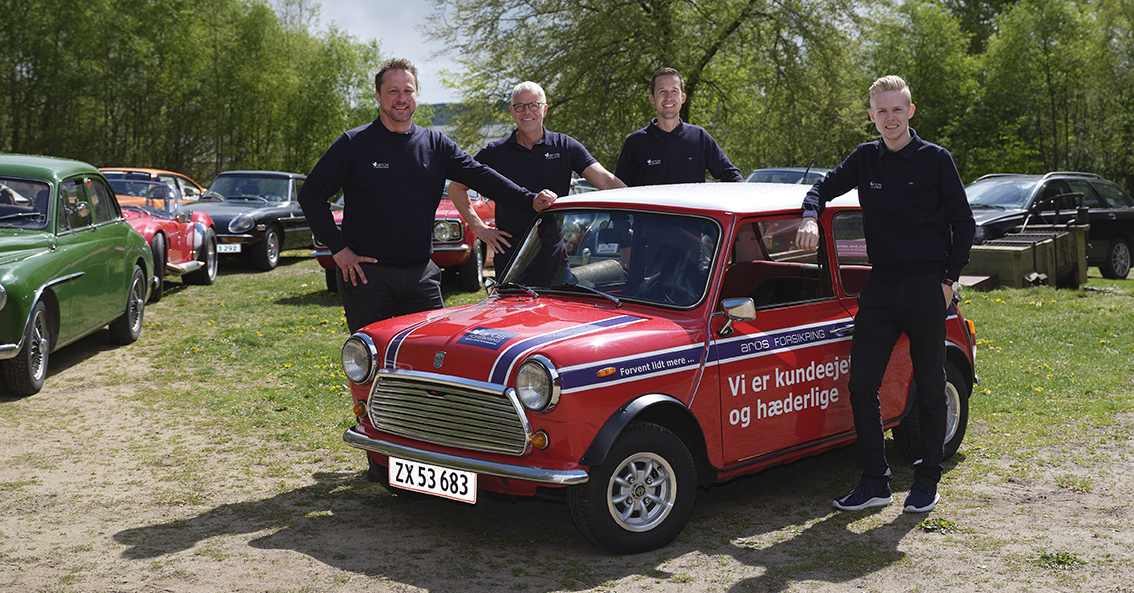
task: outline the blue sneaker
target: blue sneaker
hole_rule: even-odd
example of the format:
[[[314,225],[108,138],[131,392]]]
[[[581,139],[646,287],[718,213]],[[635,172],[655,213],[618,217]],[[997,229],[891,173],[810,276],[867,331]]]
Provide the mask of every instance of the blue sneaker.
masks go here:
[[[872,507],[889,505],[892,501],[892,496],[889,487],[863,483],[856,486],[852,492],[843,497],[833,501],[834,507],[841,510],[860,510]]]
[[[919,513],[928,512],[935,508],[940,499],[936,485],[920,481],[914,483],[904,503],[904,512]]]

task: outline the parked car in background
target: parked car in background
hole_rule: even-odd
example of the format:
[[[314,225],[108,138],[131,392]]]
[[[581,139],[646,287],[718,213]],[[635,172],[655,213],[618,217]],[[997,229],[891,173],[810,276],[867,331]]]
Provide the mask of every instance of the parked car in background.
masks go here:
[[[1079,215],[1080,205],[1089,224],[1087,257],[1089,265],[1098,266],[1104,277],[1115,279],[1127,278],[1131,265],[1131,247],[1134,243],[1134,199],[1118,185],[1095,174],[1076,172],[1053,172],[1042,175],[997,174],[983,176],[965,187],[967,198],[977,224],[974,244],[1001,237],[1019,227],[1040,224],[1062,224],[1075,221]]]
[[[757,183],[780,183],[813,185],[826,175],[829,170],[822,168],[784,167],[782,168],[768,168],[758,169],[749,174],[745,181]]]
[[[150,250],[142,236],[125,221],[107,180],[90,164],[48,157],[0,154],[0,371],[8,394],[24,396],[38,392],[46,381],[50,353],[109,325],[111,339],[120,344],[131,344],[140,336],[153,268]]]
[[[206,190],[199,184],[184,174],[158,169],[122,167],[104,167],[99,169],[109,181],[120,179],[164,182],[177,189],[183,200],[192,201],[199,199]]]
[[[119,200],[123,214],[129,222],[146,240],[150,246],[155,273],[150,301],[159,301],[164,293],[164,276],[180,276],[186,284],[211,285],[217,276],[217,242],[214,224],[210,216],[204,211],[183,210],[179,190],[163,182],[122,179],[113,179],[110,184]]]
[[[212,217],[217,232],[218,252],[222,255],[243,255],[249,257],[256,268],[263,271],[273,270],[278,264],[281,250],[310,248],[312,244],[309,226],[297,199],[298,192],[307,176],[301,174],[271,171],[228,171],[220,174],[198,202],[185,205],[185,209],[205,211]]]
[[[469,292],[480,290],[483,286],[484,268],[487,255],[487,247],[464,221],[446,193],[444,192],[436,210],[432,241],[433,251],[431,259],[440,268],[455,271],[462,290]],[[337,293],[337,276],[340,272],[326,246],[315,241],[314,255],[325,270],[326,286],[331,293]],[[495,204],[470,188],[469,193],[471,206],[487,224],[494,224]],[[341,226],[343,215],[341,199],[332,206],[335,223]]]
[[[636,553],[664,546],[679,534],[692,513],[697,489],[855,442],[847,385],[858,295],[869,272],[861,210],[854,192],[828,203],[820,217],[821,239],[817,252],[798,248],[793,240],[807,186],[776,184],[683,184],[593,192],[560,198],[529,230],[506,273],[480,303],[384,320],[364,327],[345,342],[341,363],[349,381],[357,424],[343,433],[344,442],[366,451],[370,477],[397,494],[432,495],[473,504],[485,492],[521,497],[544,495],[565,498],[577,530],[593,544],[616,553]],[[974,382],[974,328],[954,305],[947,310],[947,459],[958,450],[968,425],[968,401]],[[880,395],[882,419],[902,453],[914,461],[923,455],[907,339],[897,343]]]

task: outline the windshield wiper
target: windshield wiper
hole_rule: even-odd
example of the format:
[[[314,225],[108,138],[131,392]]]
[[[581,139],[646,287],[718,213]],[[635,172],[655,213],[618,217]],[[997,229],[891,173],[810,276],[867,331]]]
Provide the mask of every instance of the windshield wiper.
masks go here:
[[[0,215],[0,220],[6,220],[16,218],[31,218],[42,219],[44,216],[44,214],[40,212],[19,212],[1,216]]]
[[[225,199],[228,201],[237,200],[260,201],[258,202],[268,203],[269,201],[265,198],[258,196],[229,196]]]
[[[512,282],[504,282],[498,285],[498,289],[502,289],[515,288],[521,290],[529,295],[533,298],[539,298],[539,294],[535,291],[529,287]]]
[[[617,307],[621,307],[622,303],[617,297],[602,291],[580,284],[570,283],[572,284],[561,284],[551,287],[554,289],[577,289],[596,295],[603,297],[614,303]]]
[[[1001,210],[1006,210],[1006,207],[992,204],[987,204],[976,202],[978,203],[971,203],[970,206],[974,206],[986,208],[993,208]]]

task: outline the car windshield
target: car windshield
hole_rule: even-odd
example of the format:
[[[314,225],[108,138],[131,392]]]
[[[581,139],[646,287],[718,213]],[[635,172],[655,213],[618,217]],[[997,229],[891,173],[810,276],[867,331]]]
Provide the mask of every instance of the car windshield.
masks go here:
[[[984,207],[1006,209],[1025,209],[1028,201],[1035,189],[1038,180],[1030,178],[992,178],[976,181],[968,185],[965,189],[968,202],[973,207]]]
[[[777,170],[767,169],[753,171],[746,179],[747,182],[761,183],[776,183],[799,184],[805,183],[803,178],[804,170]],[[825,174],[825,170],[820,171],[814,169],[807,172],[806,184],[811,185],[819,181]]]
[[[0,177],[0,226],[33,229],[44,229],[47,225],[51,192],[49,183],[44,182]]]
[[[170,210],[175,210],[181,201],[180,192],[172,186],[162,182],[125,179],[110,179],[109,182],[121,205],[126,206],[143,206],[155,211],[166,212]]]
[[[706,293],[713,260],[718,250],[720,230],[710,219],[602,209],[598,210],[566,210],[544,213],[529,230],[500,284],[500,291],[518,290],[537,294],[542,291],[563,291],[589,294],[620,301],[627,300],[689,308],[700,302]]]
[[[206,198],[230,200],[256,200],[275,203],[288,201],[288,178],[247,176],[225,175],[217,178],[206,193]]]

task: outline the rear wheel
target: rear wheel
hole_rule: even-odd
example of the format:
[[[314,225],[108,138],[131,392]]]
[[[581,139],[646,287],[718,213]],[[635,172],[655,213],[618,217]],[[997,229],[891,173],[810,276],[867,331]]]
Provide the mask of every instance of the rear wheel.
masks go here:
[[[150,302],[156,302],[160,301],[164,294],[164,276],[166,260],[166,251],[164,235],[160,233],[155,233],[150,244],[154,268],[154,276],[156,280],[150,296]]]
[[[958,450],[966,432],[968,417],[968,403],[971,387],[959,369],[952,362],[946,362],[946,429],[943,460],[951,458]],[[919,420],[919,407],[915,392],[916,387],[911,387],[912,405],[907,415],[900,424],[892,429],[895,444],[902,455],[913,461],[923,459],[925,449],[921,440]]]
[[[24,334],[24,345],[15,358],[4,361],[2,367],[5,386],[9,394],[17,396],[30,396],[41,390],[45,379],[51,347],[51,336],[46,307],[42,302],[38,302],[32,310],[30,320]]]
[[[659,548],[671,542],[681,531],[692,514],[697,486],[695,463],[685,444],[672,432],[656,424],[645,422],[634,422],[629,425],[615,442],[602,464],[592,469],[588,482],[568,489],[568,505],[574,523],[584,538],[599,547],[618,554],[639,553]]]
[[[217,238],[212,228],[206,228],[202,242],[201,248],[197,256],[197,261],[201,262],[202,266],[196,270],[185,275],[184,282],[196,285],[212,285],[216,279],[218,266]]]
[[[139,338],[142,330],[145,302],[145,282],[144,273],[141,267],[135,266],[127,297],[125,310],[122,315],[109,324],[109,329],[112,340],[120,344],[131,344]]]
[[[270,271],[277,267],[279,262],[282,238],[279,229],[275,225],[271,225],[266,229],[265,234],[261,241],[255,246],[252,256],[254,266],[261,271]]]
[[[1109,248],[1105,259],[1100,266],[1100,272],[1105,278],[1112,279],[1125,279],[1129,273],[1131,267],[1132,259],[1130,246],[1124,238],[1116,237],[1112,242]]]

